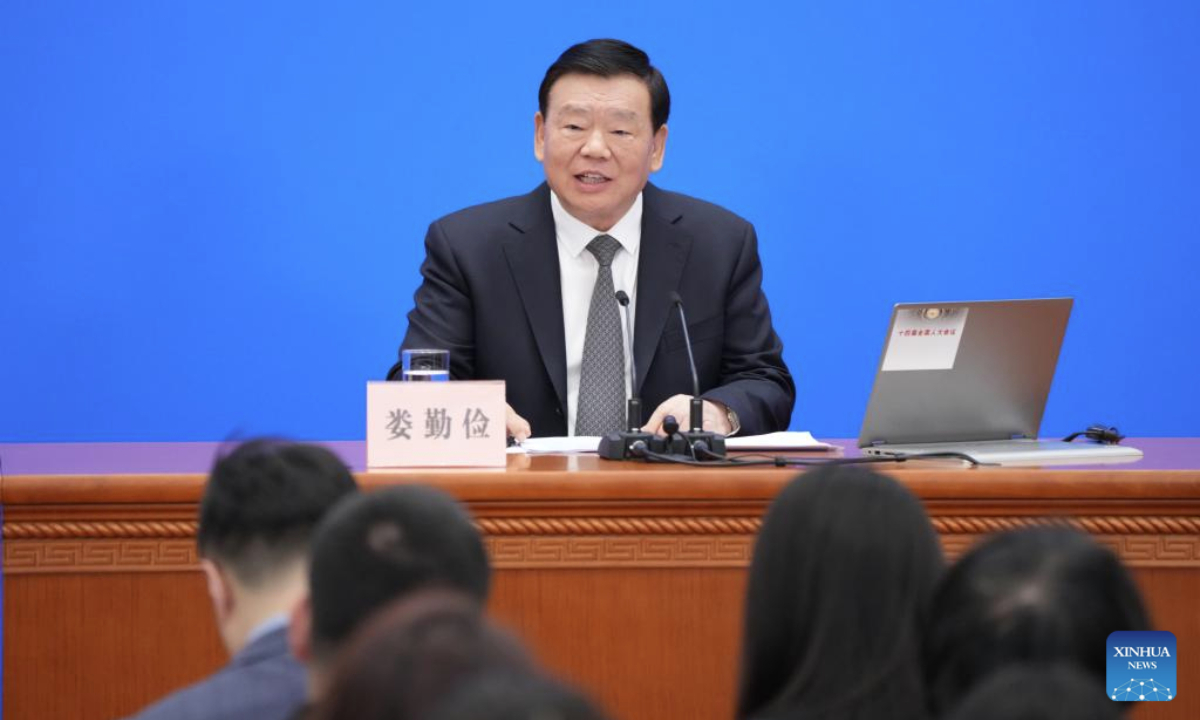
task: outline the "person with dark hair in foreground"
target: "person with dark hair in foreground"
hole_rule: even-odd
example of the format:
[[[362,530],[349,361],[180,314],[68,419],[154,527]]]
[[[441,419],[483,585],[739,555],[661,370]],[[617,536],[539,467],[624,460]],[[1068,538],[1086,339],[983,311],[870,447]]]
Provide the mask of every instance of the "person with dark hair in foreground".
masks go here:
[[[457,690],[427,716],[428,720],[605,720],[605,716],[591,700],[578,691],[557,681],[537,676],[514,676],[498,673],[489,673],[475,678]]]
[[[1116,556],[1087,536],[1072,529],[1040,527],[999,534],[971,550],[947,573],[932,602],[925,651],[932,709],[939,714],[947,712],[993,672],[1016,662],[1070,662],[1089,673],[1104,694],[1106,679],[1106,641],[1111,632],[1150,629],[1146,613],[1135,584]]]
[[[546,181],[529,194],[468,208],[433,222],[427,233],[422,276],[401,348],[441,348],[449,351],[452,379],[505,379],[508,404],[507,431],[512,436],[602,435],[626,428],[626,396],[638,395],[652,412],[644,428],[658,433],[667,414],[687,423],[693,386],[674,292],[686,307],[704,410],[704,430],[755,434],[788,429],[796,391],[765,298],[755,230],[749,222],[718,206],[655,187],[647,179],[663,165],[671,100],[665,79],[644,51],[619,40],[597,39],[570,46],[547,71],[540,86],[534,124],[534,155],[543,165]],[[627,294],[633,338],[627,338],[616,292]]]
[[[351,497],[336,506],[318,527],[313,539],[309,572],[309,596],[293,613],[290,637],[294,654],[308,664],[310,701],[324,697],[334,656],[366,618],[388,603],[418,591],[438,587],[459,591],[481,604],[487,600],[490,584],[490,567],[482,540],[468,512],[448,494],[425,486],[399,486]]]
[[[787,485],[769,507],[755,545],[747,589],[741,673],[737,720],[830,719],[845,720],[911,720],[927,716],[920,660],[920,636],[930,599],[944,566],[937,535],[920,501],[898,482],[860,466],[826,466],[806,472]]]
[[[432,709],[472,678],[486,672],[500,673],[509,679],[536,673],[535,664],[516,638],[487,622],[476,599],[444,588],[420,591],[392,603],[372,616],[353,636],[335,662],[327,692],[312,715],[321,720],[424,720]]]
[[[288,614],[306,592],[306,566],[310,538],[320,519],[338,500],[355,492],[358,486],[346,465],[330,451],[318,446],[263,439],[246,442],[216,461],[204,490],[198,524],[198,551],[221,636],[232,657],[228,665],[210,678],[178,692],[143,710],[137,720],[237,719],[278,720],[289,717],[305,700],[305,671],[288,651],[287,632]]]
[[[1016,664],[997,671],[975,689],[946,716],[946,720],[1118,720],[1120,716],[1120,705],[1106,697],[1104,686],[1093,677],[1073,665],[1061,664]]]

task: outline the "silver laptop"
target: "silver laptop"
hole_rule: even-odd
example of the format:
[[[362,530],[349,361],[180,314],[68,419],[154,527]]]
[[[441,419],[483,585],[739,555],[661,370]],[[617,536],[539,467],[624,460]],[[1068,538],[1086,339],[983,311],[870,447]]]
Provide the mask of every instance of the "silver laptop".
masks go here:
[[[894,307],[882,356],[858,442],[865,454],[914,456],[958,453],[981,463],[1013,465],[1078,464],[1093,462],[1124,462],[1141,458],[1142,452],[1126,446],[1038,439],[1038,434],[1073,302],[1070,298],[1022,300],[901,304]]]

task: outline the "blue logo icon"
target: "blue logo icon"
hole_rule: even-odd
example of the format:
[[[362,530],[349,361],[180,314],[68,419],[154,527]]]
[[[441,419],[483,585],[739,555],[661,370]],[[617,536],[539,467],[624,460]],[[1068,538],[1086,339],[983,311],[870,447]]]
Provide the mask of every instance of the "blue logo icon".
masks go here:
[[[1176,639],[1173,633],[1165,631],[1118,631],[1110,634],[1107,641],[1107,684],[1110,699],[1116,701],[1171,701],[1177,694],[1177,672]]]

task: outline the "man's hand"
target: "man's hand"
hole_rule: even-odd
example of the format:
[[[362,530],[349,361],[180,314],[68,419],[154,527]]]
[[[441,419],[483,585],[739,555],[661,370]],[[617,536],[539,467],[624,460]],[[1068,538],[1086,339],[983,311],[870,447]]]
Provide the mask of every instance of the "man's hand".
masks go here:
[[[531,433],[531,428],[528,422],[514,411],[512,407],[506,403],[506,434],[517,441],[522,442],[530,437]]]
[[[690,419],[691,395],[678,394],[664,401],[654,412],[647,423],[643,426],[642,431],[660,435],[664,434],[662,423],[666,416],[674,415],[683,430],[690,429]],[[704,399],[703,404],[703,430],[728,435],[732,430],[725,405]]]

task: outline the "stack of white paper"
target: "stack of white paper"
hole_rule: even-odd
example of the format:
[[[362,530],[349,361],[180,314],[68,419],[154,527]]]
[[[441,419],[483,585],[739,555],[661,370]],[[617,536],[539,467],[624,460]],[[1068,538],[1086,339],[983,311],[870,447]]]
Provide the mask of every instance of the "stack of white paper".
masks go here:
[[[753,436],[731,437],[726,439],[727,450],[758,451],[823,450],[833,450],[835,446],[816,440],[809,431],[785,431]]]

